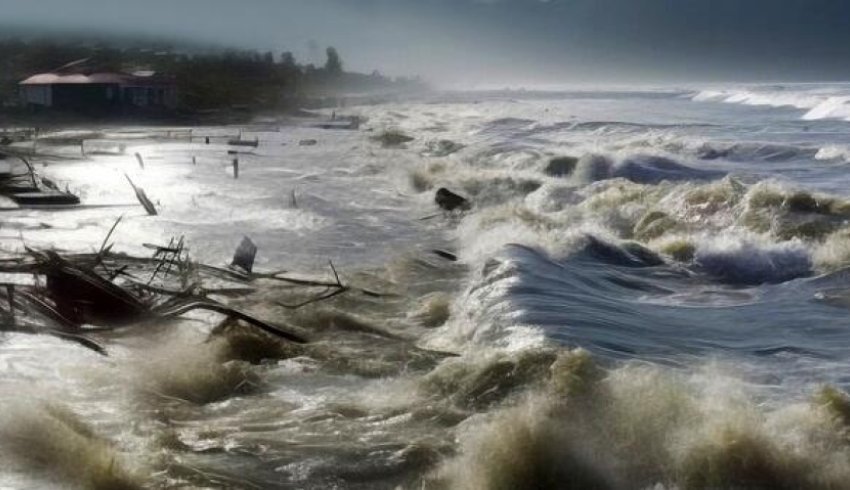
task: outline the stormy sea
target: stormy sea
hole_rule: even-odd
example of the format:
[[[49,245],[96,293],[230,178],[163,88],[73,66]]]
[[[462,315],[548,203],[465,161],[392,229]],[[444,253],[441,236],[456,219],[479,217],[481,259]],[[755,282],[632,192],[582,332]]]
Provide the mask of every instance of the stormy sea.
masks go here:
[[[140,256],[180,236],[193,261],[224,266],[245,235],[258,247],[255,268],[338,280],[359,290],[293,308],[286,285],[258,279],[249,295],[230,302],[260,318],[297,327],[310,342],[297,345],[229,324],[210,312],[88,335],[108,349],[108,357],[52,336],[3,333],[0,342],[0,488],[489,489],[562,488],[567,489],[850,488],[850,228],[850,86],[808,84],[590,91],[452,93],[317,112],[310,117],[260,120],[248,125],[211,127],[100,127],[41,133],[33,165],[40,176],[81,197],[82,206],[45,210],[0,203],[0,250],[9,257],[28,249],[96,252],[120,216],[111,238],[113,250]],[[442,187],[468,200],[451,212],[436,206],[435,195]],[[137,202],[126,177],[145,190],[159,214],[150,217]],[[257,147],[227,145],[234,136]],[[361,122],[348,128],[340,122],[353,115]]]

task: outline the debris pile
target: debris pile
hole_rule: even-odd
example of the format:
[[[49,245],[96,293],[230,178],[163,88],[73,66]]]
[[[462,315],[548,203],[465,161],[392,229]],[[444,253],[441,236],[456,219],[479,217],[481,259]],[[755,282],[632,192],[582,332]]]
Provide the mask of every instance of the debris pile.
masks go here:
[[[288,342],[307,343],[307,338],[297,327],[264,320],[227,304],[220,299],[245,297],[255,292],[261,282],[272,281],[300,289],[302,299],[294,304],[277,303],[281,308],[296,309],[353,291],[370,297],[381,297],[378,293],[344,285],[332,263],[333,281],[299,277],[280,272],[263,273],[252,271],[257,248],[246,236],[237,250],[231,266],[220,267],[195,262],[189,259],[183,238],[173,239],[166,245],[143,244],[154,252],[149,258],[113,252],[109,239],[120,221],[111,228],[98,253],[62,254],[53,250],[37,250],[29,248],[19,256],[0,260],[0,331],[48,335],[75,342],[104,355],[108,351],[91,336],[122,328],[175,318],[196,310],[212,311]]]

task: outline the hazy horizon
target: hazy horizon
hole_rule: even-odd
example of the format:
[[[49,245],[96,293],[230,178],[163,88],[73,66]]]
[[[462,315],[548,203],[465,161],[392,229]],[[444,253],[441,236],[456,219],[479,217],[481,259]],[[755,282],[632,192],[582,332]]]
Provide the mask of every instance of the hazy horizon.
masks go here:
[[[706,1],[634,0],[359,0],[269,1],[182,0],[179,4],[162,0],[148,0],[145,4],[120,0],[0,0],[4,15],[0,32],[76,32],[131,36],[157,36],[219,46],[293,52],[302,63],[322,63],[325,45],[338,48],[348,68],[368,72],[376,69],[391,75],[420,75],[439,86],[474,88],[559,86],[585,84],[790,81],[837,81],[850,79],[850,5],[836,0],[756,0],[744,3],[733,0]]]

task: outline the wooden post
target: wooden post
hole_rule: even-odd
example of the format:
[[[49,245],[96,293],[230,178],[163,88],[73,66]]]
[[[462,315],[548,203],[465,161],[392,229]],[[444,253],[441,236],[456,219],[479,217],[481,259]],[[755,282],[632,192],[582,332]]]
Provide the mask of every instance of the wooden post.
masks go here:
[[[205,136],[205,144],[208,145],[210,144],[210,139],[208,135],[206,138]]]
[[[15,315],[14,298],[15,284],[8,284],[6,285],[9,308],[9,312],[11,317],[11,321],[12,325],[15,325]]]
[[[196,156],[193,155],[192,158],[192,164],[195,165],[196,165]]]
[[[144,170],[145,168],[145,166],[143,158],[139,152],[135,153],[135,156],[139,164],[141,169]]]
[[[234,179],[238,179],[239,175],[239,162],[238,158],[234,158],[232,163],[233,167],[233,171]]]

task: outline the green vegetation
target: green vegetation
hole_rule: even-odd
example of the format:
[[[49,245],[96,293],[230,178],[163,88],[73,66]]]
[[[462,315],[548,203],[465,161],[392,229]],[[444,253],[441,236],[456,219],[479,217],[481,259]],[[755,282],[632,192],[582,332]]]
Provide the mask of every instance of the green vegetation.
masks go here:
[[[387,78],[376,71],[371,74],[344,72],[342,59],[334,47],[327,48],[327,61],[323,67],[299,64],[291,52],[278,54],[243,50],[181,50],[165,44],[147,43],[130,47],[118,47],[118,42],[103,43],[13,39],[0,42],[0,107],[14,106],[18,98],[18,82],[33,74],[53,71],[72,61],[89,59],[85,66],[95,71],[131,72],[141,70],[152,70],[175,77],[182,110],[187,112],[224,109],[266,110],[292,108],[312,104],[318,99],[348,94],[379,93],[421,90],[425,85],[417,78]]]

